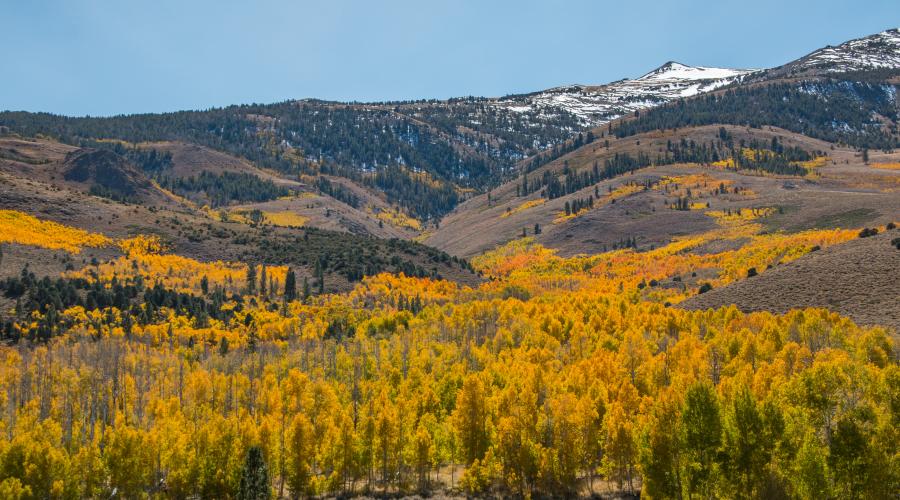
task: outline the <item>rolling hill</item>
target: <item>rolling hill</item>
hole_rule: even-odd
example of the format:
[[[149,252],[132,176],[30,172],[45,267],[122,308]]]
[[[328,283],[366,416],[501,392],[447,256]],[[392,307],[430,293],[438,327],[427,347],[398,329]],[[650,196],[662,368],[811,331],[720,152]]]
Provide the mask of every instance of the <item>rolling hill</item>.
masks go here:
[[[703,119],[703,109],[689,109],[690,121],[644,117],[629,129],[634,114],[675,102],[704,103],[698,96],[724,94],[736,90],[744,99],[731,99],[739,109],[755,109],[746,100],[773,100],[788,90],[800,100],[820,99],[847,112],[851,103],[862,100],[861,110],[877,107],[880,119],[894,124],[897,62],[897,30],[890,30],[833,47],[827,47],[775,69],[758,71],[697,67],[670,62],[642,76],[602,85],[571,85],[528,94],[493,98],[471,97],[457,99],[375,103],[339,103],[307,99],[267,105],[244,105],[212,110],[102,118],[74,118],[22,112],[0,112],[0,127],[30,138],[42,134],[72,145],[115,139],[165,151],[174,147],[206,148],[228,154],[241,160],[215,160],[224,169],[238,166],[233,161],[250,162],[237,170],[265,171],[295,182],[300,175],[341,177],[383,199],[391,207],[423,222],[435,222],[471,196],[485,192],[603,135],[602,126],[614,120],[627,122],[617,133],[717,122],[722,116]],[[804,117],[728,117],[726,123],[741,124],[755,121],[822,138],[875,147],[896,145],[896,124],[892,135],[874,130],[867,116],[850,113],[833,128],[830,123],[796,121]],[[804,127],[788,127],[788,123],[804,123]]]
[[[469,258],[527,235],[564,256],[626,248],[646,250],[716,227],[708,212],[771,209],[765,223],[771,232],[887,223],[896,219],[898,170],[880,167],[899,161],[893,149],[898,143],[897,30],[890,30],[833,47],[827,47],[774,69],[751,70],[693,67],[671,61],[640,77],[599,85],[571,85],[523,95],[380,103],[339,103],[307,99],[267,105],[244,105],[212,110],[102,118],[73,118],[22,112],[0,112],[1,167],[9,176],[32,178],[52,186],[182,213],[204,224],[261,225],[289,233],[301,227],[346,232],[364,238],[414,239],[453,255]],[[96,160],[89,168],[72,170],[76,151]],[[196,255],[203,257],[202,245],[188,242]],[[102,165],[117,165],[115,172],[98,169]]]

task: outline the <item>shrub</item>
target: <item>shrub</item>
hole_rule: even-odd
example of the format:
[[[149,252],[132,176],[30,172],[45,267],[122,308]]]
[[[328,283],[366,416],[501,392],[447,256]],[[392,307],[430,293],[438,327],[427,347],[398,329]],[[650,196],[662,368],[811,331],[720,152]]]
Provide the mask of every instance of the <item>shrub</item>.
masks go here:
[[[859,234],[859,238],[865,238],[871,236],[877,235],[878,233],[878,229],[876,228],[865,228],[861,230]]]
[[[893,222],[891,222],[886,225],[886,230],[892,230],[896,228],[897,227],[895,223]]]
[[[698,291],[699,295],[705,293],[709,291],[713,288],[711,284],[707,282],[708,283],[703,283],[700,287]]]
[[[757,271],[755,267],[752,267],[748,269],[747,273],[747,277],[753,277],[758,275]]]

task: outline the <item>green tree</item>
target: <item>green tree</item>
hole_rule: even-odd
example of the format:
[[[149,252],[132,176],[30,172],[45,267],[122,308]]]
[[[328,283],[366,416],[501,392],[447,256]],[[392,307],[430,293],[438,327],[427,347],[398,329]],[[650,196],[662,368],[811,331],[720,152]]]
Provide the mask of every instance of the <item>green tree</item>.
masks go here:
[[[263,216],[262,212],[258,209],[254,209],[249,212],[248,216],[253,226],[257,226],[263,221]]]
[[[714,387],[707,383],[696,383],[687,390],[681,418],[683,452],[687,458],[684,485],[688,496],[697,493],[709,498],[717,461],[716,453],[721,443],[721,424],[718,400]]]
[[[642,444],[640,452],[640,462],[643,475],[644,490],[651,498],[678,498],[681,494],[681,445],[679,441],[680,423],[679,419],[681,410],[677,405],[671,403],[662,405],[654,411],[650,424],[642,437]]]
[[[254,294],[256,289],[257,274],[256,271],[256,265],[251,263],[248,266],[246,278],[246,285],[248,294]]]
[[[291,301],[295,300],[297,292],[296,277],[295,273],[292,268],[288,268],[285,279],[284,290],[284,297],[287,301]]]
[[[267,272],[265,264],[262,264],[260,273],[259,282],[259,287],[260,293],[263,297],[267,296],[267,280],[268,282]]]
[[[766,412],[761,411],[749,389],[744,386],[736,395],[725,413],[722,449],[724,458],[723,471],[727,484],[750,496],[758,496],[765,482],[766,468],[771,459],[776,439],[780,433],[780,416],[774,406],[769,405]]]
[[[299,497],[310,494],[310,483],[312,476],[310,460],[314,452],[314,434],[312,424],[305,415],[299,414],[292,421],[290,436],[290,444],[286,452],[288,457],[287,483],[293,497]]]
[[[810,430],[805,436],[794,461],[794,471],[790,476],[797,497],[803,499],[817,499],[829,497],[830,472],[826,460],[827,450],[819,441],[814,432]]]
[[[896,494],[896,461],[892,466],[892,458],[881,453],[877,444],[878,440],[875,433],[876,416],[872,408],[867,405],[861,405],[842,417],[836,424],[829,447],[828,463],[832,472],[838,495],[844,498],[888,498]]]
[[[254,500],[267,499],[271,498],[271,493],[269,483],[268,470],[263,453],[262,447],[256,446],[251,446],[247,452],[244,464],[241,471],[240,488],[237,497],[241,500]]]

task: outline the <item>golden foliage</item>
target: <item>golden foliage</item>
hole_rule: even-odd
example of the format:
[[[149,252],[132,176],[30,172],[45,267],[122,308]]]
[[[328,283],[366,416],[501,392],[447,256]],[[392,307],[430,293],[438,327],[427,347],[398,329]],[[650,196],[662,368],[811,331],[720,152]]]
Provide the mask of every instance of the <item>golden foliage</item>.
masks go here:
[[[542,197],[524,202],[518,206],[505,212],[501,214],[500,218],[505,218],[517,213],[522,212],[534,207],[539,206],[545,203],[546,199]]]
[[[412,229],[419,232],[422,228],[421,222],[397,209],[392,207],[378,209],[375,213],[376,218],[395,227]],[[371,213],[373,209],[369,208],[368,211]]]
[[[0,210],[0,242],[15,243],[52,249],[64,250],[71,253],[79,253],[83,247],[104,247],[113,244],[111,239],[99,233],[94,233],[56,223],[51,221],[41,220],[25,213],[13,210]]]
[[[164,249],[164,245],[158,236],[151,235],[139,235],[129,239],[120,240],[119,246],[127,256],[139,256],[162,253]]]
[[[173,254],[161,254],[143,251],[146,247],[142,245],[133,245],[132,251],[126,256],[76,271],[65,273],[68,277],[85,279],[89,281],[99,281],[107,284],[113,280],[133,279],[139,276],[149,283],[159,282],[167,288],[188,293],[200,292],[202,280],[206,279],[210,288],[218,286],[228,291],[238,293],[246,288],[247,265],[243,264],[218,261],[210,262],[203,262]],[[288,266],[271,266],[266,269],[269,279],[279,285],[283,285]],[[150,244],[151,249],[160,248]]]
[[[308,222],[308,218],[291,211],[281,211],[277,212],[263,211],[263,216],[266,223],[277,226],[286,227],[302,227]]]
[[[875,162],[868,164],[872,167],[877,169],[892,170],[900,170],[900,162]]]

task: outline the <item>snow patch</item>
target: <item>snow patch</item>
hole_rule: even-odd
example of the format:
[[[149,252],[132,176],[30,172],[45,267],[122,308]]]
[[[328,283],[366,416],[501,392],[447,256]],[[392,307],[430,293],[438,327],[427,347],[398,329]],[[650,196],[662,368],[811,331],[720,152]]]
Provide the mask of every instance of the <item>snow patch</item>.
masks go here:
[[[822,69],[829,73],[866,70],[871,69],[900,69],[900,29],[891,29],[873,35],[849,41],[834,47],[829,46],[818,50],[800,59],[794,67],[794,71],[800,71],[808,69]]]

